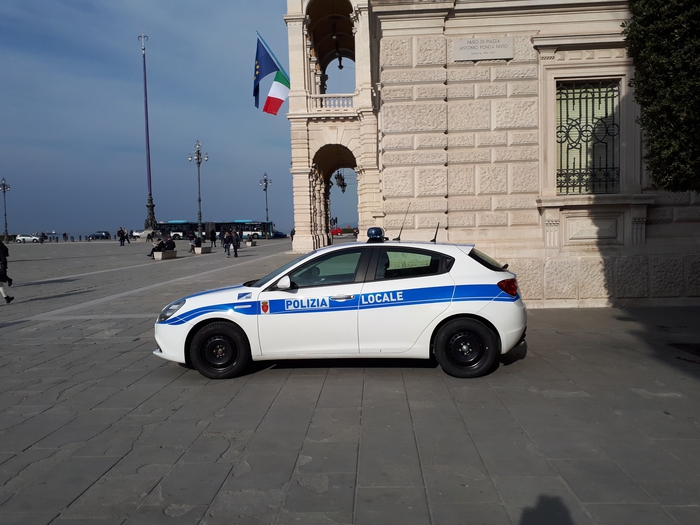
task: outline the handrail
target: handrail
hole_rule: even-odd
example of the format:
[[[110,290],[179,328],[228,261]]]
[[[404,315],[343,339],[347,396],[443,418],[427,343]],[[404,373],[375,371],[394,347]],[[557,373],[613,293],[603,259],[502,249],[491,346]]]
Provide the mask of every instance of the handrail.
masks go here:
[[[354,95],[347,95],[324,94],[320,95],[308,95],[307,98],[309,111],[351,111],[354,106]]]

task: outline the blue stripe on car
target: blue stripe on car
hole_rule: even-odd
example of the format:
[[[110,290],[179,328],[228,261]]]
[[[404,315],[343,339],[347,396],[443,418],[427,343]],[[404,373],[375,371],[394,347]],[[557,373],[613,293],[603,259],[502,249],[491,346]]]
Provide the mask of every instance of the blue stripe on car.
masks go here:
[[[234,313],[245,315],[279,315],[336,311],[359,310],[423,304],[474,301],[486,301],[515,302],[520,296],[513,297],[505,293],[495,284],[446,286],[366,293],[356,295],[346,300],[335,300],[329,297],[301,298],[290,297],[283,299],[266,300],[268,311],[263,314],[261,301],[247,301],[205,306],[181,313],[177,313],[160,324],[180,325],[191,321],[201,316],[212,313]]]

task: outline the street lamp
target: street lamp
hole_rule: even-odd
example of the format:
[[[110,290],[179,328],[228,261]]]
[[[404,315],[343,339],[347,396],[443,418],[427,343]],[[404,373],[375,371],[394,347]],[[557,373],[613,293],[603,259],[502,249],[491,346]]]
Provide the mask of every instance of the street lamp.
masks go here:
[[[147,217],[144,224],[144,229],[149,230],[156,230],[158,226],[155,216],[154,211],[155,206],[153,202],[152,192],[151,177],[150,146],[150,139],[148,115],[147,88],[146,65],[146,51],[145,42],[149,39],[142,31],[142,35],[138,37],[141,42],[142,47],[143,65],[144,93],[145,128],[147,171],[147,185],[148,189],[147,208]]]
[[[272,184],[271,178],[270,180],[265,172],[263,178],[263,179],[260,180],[260,185],[263,186],[263,191],[265,192],[266,212],[266,222],[269,222],[268,205],[268,197],[267,190],[268,186]]]
[[[7,221],[6,202],[6,194],[11,188],[6,182],[5,178],[3,177],[0,183],[0,189],[3,193],[4,215],[4,240],[7,241],[9,236],[8,231]]]
[[[336,184],[342,191],[344,194],[347,187],[347,184],[345,180],[343,175],[339,169],[335,175]]]
[[[197,165],[198,187],[198,229],[201,239],[203,230],[202,225],[201,200],[200,171],[201,164],[203,160],[208,162],[208,154],[206,153],[202,155],[200,143],[198,139],[195,144],[195,151],[191,153],[188,158],[190,162],[194,159]]]

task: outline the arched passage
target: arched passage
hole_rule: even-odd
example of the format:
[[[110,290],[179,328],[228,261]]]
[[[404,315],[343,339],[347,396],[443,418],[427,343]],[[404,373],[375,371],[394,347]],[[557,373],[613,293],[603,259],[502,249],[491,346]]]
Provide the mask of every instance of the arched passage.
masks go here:
[[[338,184],[337,173],[346,168],[355,169],[357,165],[355,157],[347,147],[341,144],[328,144],[321,147],[315,154],[313,158],[313,168],[310,174],[310,185],[312,209],[311,211],[312,221],[311,227],[317,246],[332,244],[331,227],[331,221],[332,217],[330,195],[334,181]],[[356,191],[356,185],[353,190]]]
[[[341,84],[346,92],[352,93],[354,89],[354,79],[350,88],[345,69],[349,65],[354,72],[355,54],[355,29],[353,17],[353,8],[349,0],[312,0],[308,5],[306,13],[308,22],[307,30],[308,48],[310,65],[315,79],[314,91],[319,94],[327,94],[329,77],[334,80],[336,75],[343,78]]]

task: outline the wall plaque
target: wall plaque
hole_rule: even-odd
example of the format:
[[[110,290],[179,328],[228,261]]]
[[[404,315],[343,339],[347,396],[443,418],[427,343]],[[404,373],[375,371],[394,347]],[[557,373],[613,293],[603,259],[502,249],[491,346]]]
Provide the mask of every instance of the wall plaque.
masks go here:
[[[484,38],[461,38],[453,40],[454,52],[454,57],[455,61],[468,61],[509,59],[513,59],[513,37],[488,37]]]

